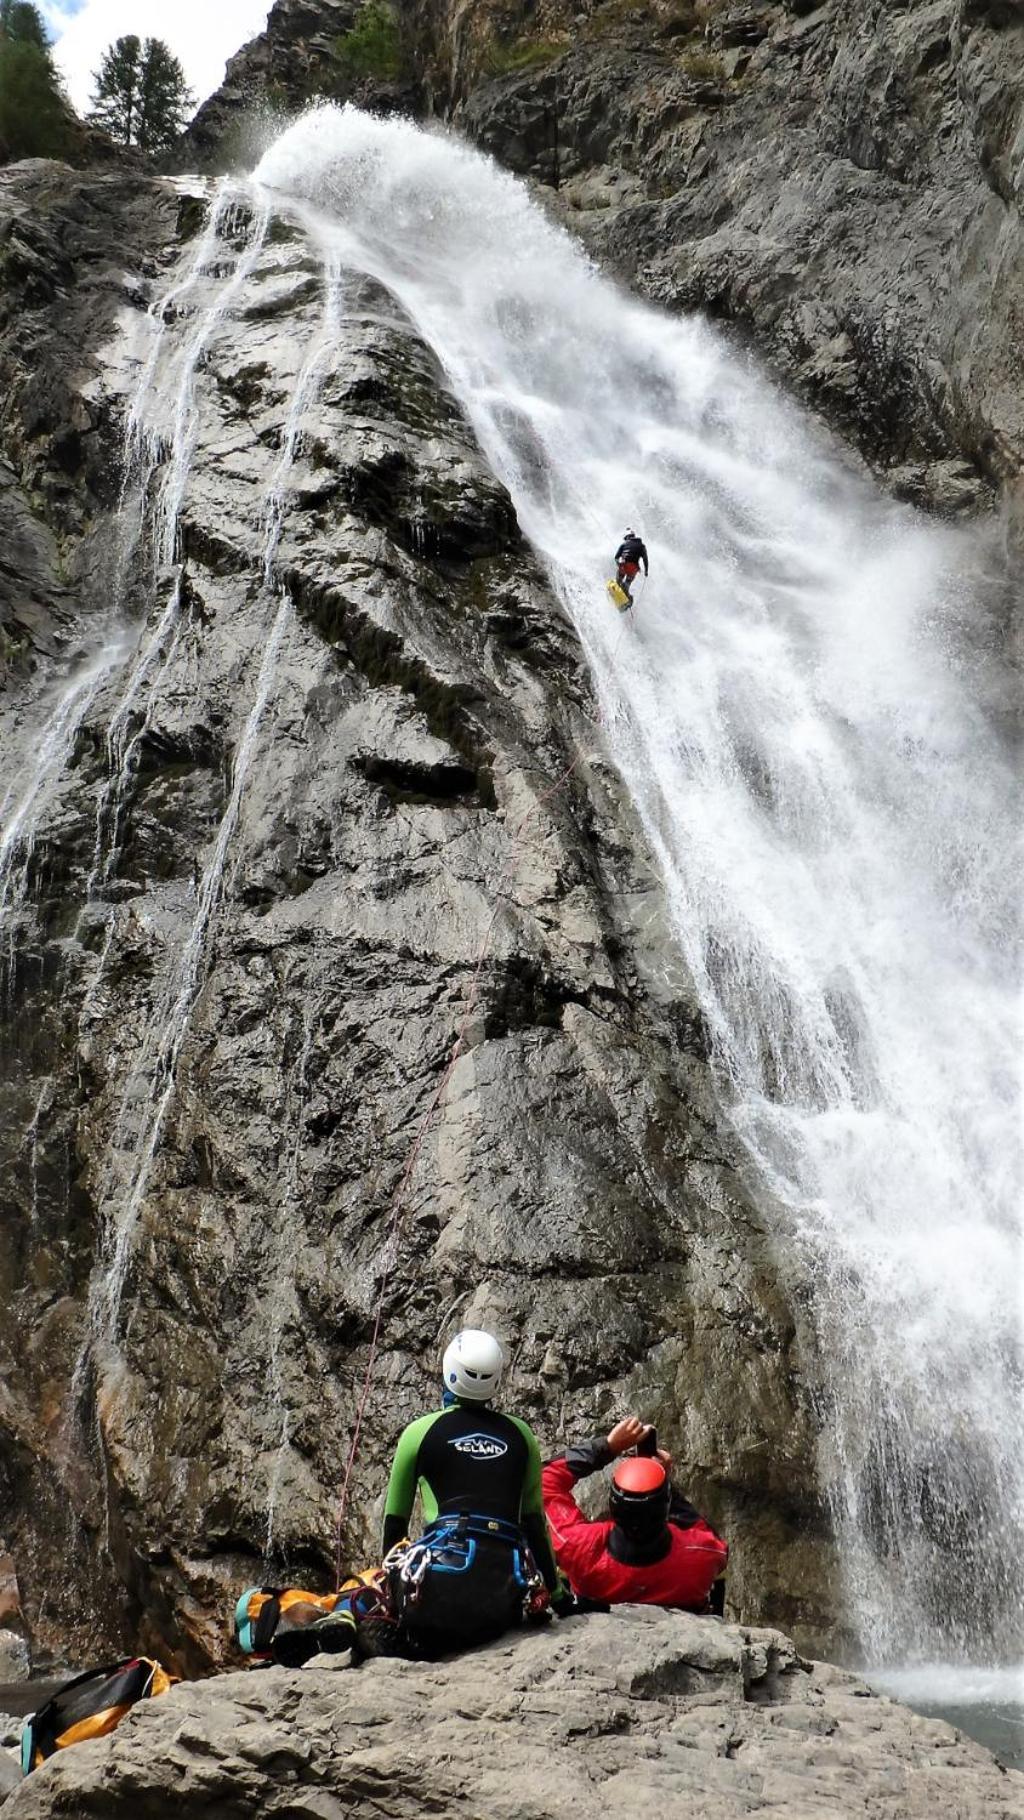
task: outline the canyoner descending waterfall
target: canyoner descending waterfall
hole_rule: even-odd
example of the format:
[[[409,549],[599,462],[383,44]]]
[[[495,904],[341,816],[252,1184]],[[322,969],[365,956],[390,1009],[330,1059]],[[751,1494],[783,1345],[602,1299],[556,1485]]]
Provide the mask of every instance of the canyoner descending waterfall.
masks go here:
[[[1024,1576],[1024,1404],[1021,1397],[1017,970],[1019,939],[1010,763],[983,711],[984,668],[963,625],[984,615],[984,554],[971,538],[941,531],[890,505],[844,467],[763,381],[700,322],[670,321],[618,294],[508,176],[456,140],[329,107],[304,116],[267,152],[256,175],[329,256],[390,289],[436,354],[579,632],[595,676],[611,744],[664,871],[677,937],[700,993],[733,1115],[773,1221],[785,1274],[814,1327],[823,1488],[831,1507],[862,1647],[870,1658],[1020,1656]],[[608,562],[626,522],[637,526],[651,553],[640,635],[623,641],[603,594]]]

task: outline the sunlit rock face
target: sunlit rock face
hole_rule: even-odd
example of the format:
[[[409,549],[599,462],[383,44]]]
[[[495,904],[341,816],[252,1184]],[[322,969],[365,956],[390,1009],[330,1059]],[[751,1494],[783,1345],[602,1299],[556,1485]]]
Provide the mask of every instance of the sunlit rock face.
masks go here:
[[[371,1558],[388,1455],[402,1423],[435,1399],[438,1342],[457,1322],[494,1325],[510,1351],[508,1404],[535,1422],[546,1444],[601,1427],[633,1404],[659,1422],[685,1481],[737,1545],[737,1604],[824,1636],[837,1619],[792,1314],[715,1110],[703,1023],[664,925],[660,887],[604,743],[578,647],[432,358],[383,288],[337,272],[294,220],[232,195],[194,197],[160,182],[90,183],[49,168],[10,172],[3,193],[5,244],[29,249],[5,268],[6,510],[19,530],[0,567],[7,664],[0,717],[10,837],[3,854],[2,1053],[3,1199],[0,1523],[36,1648],[78,1656],[140,1641],[193,1668],[224,1654],[224,1606],[244,1581],[333,1571],[337,1501],[381,1291],[383,1327],[344,1546],[346,1560]],[[459,1033],[463,1046],[395,1220],[395,1194]]]

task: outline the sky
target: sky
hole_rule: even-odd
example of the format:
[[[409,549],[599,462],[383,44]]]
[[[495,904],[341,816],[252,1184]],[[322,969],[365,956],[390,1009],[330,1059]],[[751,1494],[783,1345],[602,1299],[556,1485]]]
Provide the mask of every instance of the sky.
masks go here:
[[[64,76],[72,102],[80,113],[86,110],[91,100],[94,72],[98,69],[103,51],[118,37],[131,32],[163,38],[182,63],[198,104],[219,86],[227,58],[264,28],[271,0],[38,0],[53,37],[55,59]]]

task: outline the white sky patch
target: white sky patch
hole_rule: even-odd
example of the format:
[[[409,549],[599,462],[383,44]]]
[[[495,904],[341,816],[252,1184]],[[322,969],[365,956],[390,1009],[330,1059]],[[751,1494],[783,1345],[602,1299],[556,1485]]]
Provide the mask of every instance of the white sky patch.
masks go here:
[[[43,0],[42,8],[54,40],[55,59],[66,80],[73,105],[84,114],[92,99],[94,73],[99,67],[102,54],[115,39],[129,33],[162,38],[180,60],[198,104],[220,85],[226,60],[265,27],[270,0]]]

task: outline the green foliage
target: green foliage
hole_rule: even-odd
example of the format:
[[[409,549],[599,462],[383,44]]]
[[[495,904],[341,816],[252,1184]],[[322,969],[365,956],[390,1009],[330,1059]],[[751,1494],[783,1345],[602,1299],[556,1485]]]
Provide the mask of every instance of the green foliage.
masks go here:
[[[49,38],[44,21],[37,7],[28,0],[0,0],[0,39],[16,43],[29,44],[41,50],[48,50]]]
[[[141,76],[141,102],[138,144],[143,151],[158,152],[167,148],[180,135],[192,110],[194,98],[188,88],[182,65],[162,40],[147,38],[144,48]]]
[[[485,71],[492,76],[520,73],[546,66],[565,53],[567,46],[564,40],[520,38],[511,43],[494,42],[489,48],[485,60]]]
[[[692,46],[681,51],[678,61],[683,72],[693,80],[705,83],[723,84],[727,79],[727,71],[722,57],[714,52],[706,50],[699,46]]]
[[[94,96],[89,118],[107,130],[119,143],[153,153],[167,149],[183,130],[193,102],[181,64],[162,40],[148,37],[143,43],[136,34],[125,34],[106,50],[94,79]]]
[[[71,122],[70,111],[49,48],[45,25],[37,7],[22,0],[0,0],[0,162],[35,156],[60,158],[69,148]]]
[[[100,69],[94,76],[94,95],[89,117],[106,130],[124,146],[136,144],[139,125],[142,45],[136,34],[127,34],[119,38],[103,55]]]
[[[350,82],[370,79],[393,81],[400,78],[404,69],[404,57],[398,23],[390,8],[380,0],[365,0],[352,29],[335,39],[333,49],[340,76]]]

